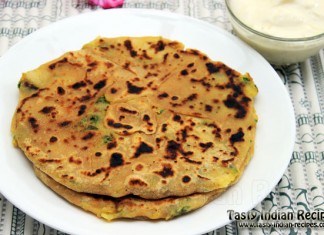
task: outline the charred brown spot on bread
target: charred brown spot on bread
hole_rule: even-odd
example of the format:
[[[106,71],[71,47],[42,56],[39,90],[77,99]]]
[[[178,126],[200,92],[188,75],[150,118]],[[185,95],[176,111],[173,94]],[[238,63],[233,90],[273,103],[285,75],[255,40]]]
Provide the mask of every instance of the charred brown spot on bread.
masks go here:
[[[109,173],[108,168],[104,167],[100,167],[102,168],[99,168],[92,172],[90,171],[82,171],[81,173],[86,176],[93,177],[98,175],[104,172],[109,175]]]
[[[122,166],[124,164],[123,155],[120,153],[116,153],[118,152],[114,153],[111,155],[110,162],[110,167],[114,168],[115,167]]]
[[[164,50],[166,45],[165,44],[162,40],[159,40],[156,44],[152,44],[151,47],[152,48],[156,51],[154,52],[157,53]]]
[[[210,74],[219,72],[220,68],[220,65],[217,63],[212,63],[208,62],[210,63],[206,63],[206,67],[208,71]]]
[[[183,157],[181,158],[185,160],[185,162],[192,164],[201,165],[202,163],[202,161],[199,161],[191,159],[188,157]]]
[[[130,40],[125,40],[124,43],[124,45],[129,52],[131,57],[133,57],[137,56],[137,53],[133,48],[132,44]]]
[[[137,52],[133,50],[131,50],[130,53],[131,57],[133,57],[137,56]]]
[[[228,85],[227,83],[227,87],[228,87],[232,88],[233,92],[233,97],[237,97],[242,94],[242,89],[240,85],[237,85],[229,83]]]
[[[169,96],[168,93],[164,92],[160,94],[159,93],[158,98],[162,99],[163,98],[167,98]]]
[[[158,76],[158,73],[154,73],[148,72],[145,76],[144,78],[147,79],[147,78],[156,77]],[[152,80],[151,82],[146,85],[149,87],[153,84]]]
[[[142,87],[136,86],[131,83],[132,82],[127,81],[126,84],[127,82],[128,93],[133,94],[139,94],[146,88]]]
[[[110,91],[111,94],[115,94],[117,91],[117,89],[115,88],[111,88]]]
[[[235,119],[236,118],[240,118],[240,119],[245,117],[247,113],[247,108],[235,98],[231,95],[228,95],[226,100],[223,101],[226,107],[234,109],[236,109]]]
[[[104,86],[105,88],[106,83],[106,79],[104,79],[96,83],[93,87],[95,90],[101,90]]]
[[[200,175],[198,175],[197,174],[198,178],[205,180],[209,180],[211,179]]]
[[[60,64],[68,62],[68,60],[65,56],[64,58],[49,65],[48,68],[51,70],[55,69],[58,64]]]
[[[113,142],[109,142],[107,145],[107,149],[112,149],[117,147],[117,142],[115,141],[111,141]]]
[[[134,155],[134,158],[138,158],[141,155],[147,153],[152,153],[153,151],[153,147],[144,142],[141,142],[139,146],[136,149],[136,151]]]
[[[213,128],[212,133],[213,134],[214,134],[216,138],[221,138],[221,131],[222,131],[216,124],[212,123],[211,123],[206,126]]]
[[[171,164],[164,164],[162,169],[161,171],[157,171],[153,172],[163,177],[164,178],[171,177],[173,176],[175,172],[173,171],[172,166]]]
[[[200,56],[198,57],[202,56],[201,52],[196,49],[190,49],[186,50],[191,54],[193,55]]]
[[[212,85],[210,81],[207,81],[209,80],[205,77],[204,77],[200,79],[192,78],[190,80],[193,84],[195,83],[199,83],[206,88],[206,91],[209,91],[212,87]]]
[[[69,175],[68,174],[65,174],[61,175],[61,179],[62,177],[64,179],[69,177]]]
[[[55,110],[55,107],[51,106],[46,106],[42,108],[39,112],[44,114],[48,114]]]
[[[241,102],[245,105],[249,105],[247,104],[252,101],[251,100],[249,97],[243,96],[241,100]]]
[[[85,105],[81,105],[79,108],[78,112],[78,116],[80,116],[85,113],[87,106]]]
[[[189,68],[193,67],[194,65],[194,63],[190,63],[186,66]]]
[[[166,132],[167,130],[167,125],[168,124],[164,123],[163,122],[161,130],[162,132]]]
[[[230,140],[231,143],[233,144],[237,142],[241,142],[244,141],[244,133],[242,129],[243,128],[239,128],[237,132],[231,135]]]
[[[146,114],[143,116],[143,121],[147,122],[150,121],[150,116]]]
[[[39,88],[33,84],[27,81],[25,81],[24,83],[23,81],[23,86],[31,90],[38,90]]]
[[[225,71],[225,72],[228,76],[233,75],[231,74],[235,71],[229,68],[228,67]]]
[[[42,158],[38,160],[40,163],[61,163],[61,160],[59,159],[48,159]]]
[[[105,62],[106,69],[107,67],[108,69],[114,66],[113,65],[113,64],[109,62]]]
[[[183,141],[185,142],[188,136],[187,129],[185,128],[181,130],[181,134],[182,140]]]
[[[130,62],[125,62],[122,66],[124,69],[129,70],[130,64]]]
[[[58,123],[59,128],[60,127],[64,127],[68,126],[73,122],[71,121],[65,121]]]
[[[237,108],[235,107],[239,104],[238,103],[231,95],[228,95],[226,100],[224,100],[224,104],[229,108]]]
[[[132,110],[122,107],[121,108],[120,106],[119,111],[130,114],[136,114],[139,113],[135,110]]]
[[[36,118],[32,117],[30,117],[29,116],[28,121],[35,133],[38,131],[39,127],[39,125]]]
[[[175,160],[178,155],[178,151],[179,153],[181,149],[181,144],[180,144],[173,140],[169,140],[167,143],[166,150],[165,148],[166,155],[163,157],[167,159],[171,159]]]
[[[203,152],[207,151],[209,148],[213,147],[213,143],[211,142],[208,142],[204,143],[199,143],[199,145],[203,150]]]
[[[143,50],[142,52],[142,56],[141,54],[142,58],[144,58],[150,60],[153,58],[148,55],[146,50]]]
[[[226,159],[221,161],[222,165],[227,167],[230,163],[234,161],[234,158],[229,158],[231,159]]]
[[[133,82],[139,82],[141,79],[139,77],[135,77],[130,80]]]
[[[71,85],[72,90],[73,89],[77,89],[87,86],[86,82],[84,81],[80,81],[78,82],[77,82]]]
[[[83,140],[88,140],[94,137],[95,135],[95,133],[93,132],[89,132],[83,136],[82,139]]]
[[[129,185],[134,186],[139,186],[144,187],[149,185],[145,182],[139,179],[132,179],[129,181]]]
[[[99,47],[101,51],[108,51],[110,49],[106,46],[101,46]]]
[[[99,64],[98,63],[97,61],[94,61],[87,64],[89,67],[95,67]]]
[[[173,116],[173,120],[177,122],[181,122],[181,116],[176,114],[176,115]]]
[[[232,146],[234,150],[235,151],[231,151],[230,154],[230,155],[235,157],[235,155],[236,157],[239,153],[238,149],[234,146]]]
[[[166,63],[167,59],[169,55],[169,53],[165,53],[167,54],[164,54],[163,59],[163,63]]]
[[[57,86],[57,93],[60,95],[64,95],[65,93],[65,91],[63,87],[59,86],[58,88]]]
[[[82,161],[80,159],[76,159],[72,156],[70,157],[69,158],[69,163],[73,163],[78,165],[82,164]]]
[[[205,111],[210,112],[212,111],[213,107],[210,105],[205,105]]]
[[[34,98],[35,98],[39,97],[41,92],[48,90],[48,88],[42,88],[44,89],[40,89],[35,93],[30,96],[27,97],[22,100],[19,106],[18,108],[17,106],[17,113],[20,113],[22,111],[22,107],[26,104],[25,103]]]
[[[58,141],[58,138],[55,136],[51,136],[49,140],[50,143],[54,143]]]
[[[130,125],[119,123],[115,123],[114,120],[109,119],[107,122],[108,126],[110,126],[117,129],[122,129],[120,128],[124,129],[128,129],[127,130],[134,128]]]
[[[180,57],[178,53],[176,53],[172,56],[176,59],[179,59]]]
[[[139,165],[136,165],[135,169],[136,171],[140,171],[145,167],[141,164],[138,164]]]
[[[186,175],[187,176],[183,176],[182,178],[182,182],[184,183],[188,183],[192,180],[191,179],[190,177]]]
[[[90,95],[85,95],[83,96],[82,96],[79,98],[77,99],[81,102],[85,102],[88,101],[93,97]]]
[[[183,103],[187,103],[185,102],[196,100],[198,98],[198,94],[196,93],[194,93],[190,95],[185,99],[184,99]]]
[[[180,74],[184,76],[188,75],[188,71],[185,69],[181,71]]]

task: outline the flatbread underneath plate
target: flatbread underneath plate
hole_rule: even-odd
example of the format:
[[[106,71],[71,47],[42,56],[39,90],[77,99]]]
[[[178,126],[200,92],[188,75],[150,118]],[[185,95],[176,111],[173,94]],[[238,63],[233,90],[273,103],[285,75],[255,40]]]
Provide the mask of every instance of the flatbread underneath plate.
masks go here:
[[[35,173],[40,180],[59,195],[71,203],[83,209],[84,210],[92,213],[99,217],[109,221],[122,218],[141,219],[149,219],[153,220],[162,219],[168,220],[195,210],[203,206],[221,194],[225,189],[216,190],[208,193],[198,193],[182,197],[172,197],[154,200],[149,200],[133,196],[128,196],[120,198],[114,198],[106,196],[81,193],[76,192],[60,184],[38,169],[34,167]]]

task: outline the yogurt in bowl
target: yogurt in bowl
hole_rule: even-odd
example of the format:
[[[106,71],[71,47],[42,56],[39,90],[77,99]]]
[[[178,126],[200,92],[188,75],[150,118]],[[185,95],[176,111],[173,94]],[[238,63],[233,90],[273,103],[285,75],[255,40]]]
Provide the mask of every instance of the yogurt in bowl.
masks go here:
[[[315,54],[322,48],[324,48],[324,0],[230,0],[225,0],[234,32],[243,40],[249,44],[262,54],[271,64],[288,64],[302,61]]]

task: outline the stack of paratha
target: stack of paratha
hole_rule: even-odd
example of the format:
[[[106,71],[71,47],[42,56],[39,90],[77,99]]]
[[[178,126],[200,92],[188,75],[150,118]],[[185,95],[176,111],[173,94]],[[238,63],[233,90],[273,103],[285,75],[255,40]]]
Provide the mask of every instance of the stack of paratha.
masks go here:
[[[12,121],[12,131],[14,142],[34,165],[35,173],[43,182],[60,195],[72,203],[105,219],[130,218],[169,219],[196,209],[206,204],[236,182],[242,174],[253,153],[257,117],[254,108],[254,99],[257,93],[257,89],[248,73],[243,75],[220,62],[214,62],[204,54],[195,49],[184,49],[184,44],[159,37],[120,37],[118,38],[99,38],[85,45],[81,50],[70,52],[31,71],[24,73],[19,83],[19,103]]]

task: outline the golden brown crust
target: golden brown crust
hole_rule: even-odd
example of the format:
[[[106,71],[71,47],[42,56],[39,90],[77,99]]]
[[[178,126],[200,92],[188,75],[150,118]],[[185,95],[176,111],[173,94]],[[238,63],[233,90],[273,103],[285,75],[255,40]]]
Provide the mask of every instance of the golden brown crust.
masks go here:
[[[12,131],[15,141],[33,164],[58,182],[75,191],[120,197],[131,194],[150,199],[155,199],[173,196],[181,196],[209,192],[230,186],[240,177],[253,152],[257,116],[254,109],[254,98],[258,92],[249,74],[243,75],[220,62],[214,62],[201,52],[191,49],[185,49],[181,43],[158,37],[144,37],[140,38],[123,37],[119,38],[99,38],[84,46],[82,50],[67,53],[59,58],[23,75],[20,82],[20,100],[12,122]]]
[[[71,203],[83,209],[84,210],[92,213],[99,217],[109,221],[121,218],[142,219],[150,219],[154,220],[161,219],[168,220],[181,215],[186,214],[201,207],[220,195],[225,190],[223,189],[207,193],[195,194],[183,197],[173,197],[155,200],[148,200],[133,196],[128,196],[120,198],[115,198],[104,196],[76,192],[58,183],[54,180],[38,169],[34,168],[35,173],[40,180],[59,195]]]

